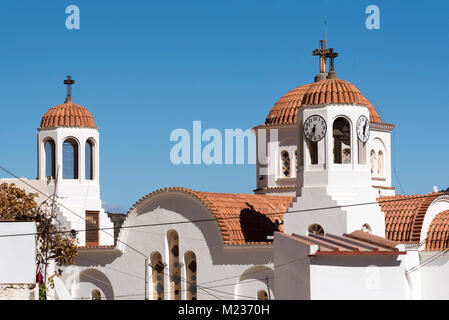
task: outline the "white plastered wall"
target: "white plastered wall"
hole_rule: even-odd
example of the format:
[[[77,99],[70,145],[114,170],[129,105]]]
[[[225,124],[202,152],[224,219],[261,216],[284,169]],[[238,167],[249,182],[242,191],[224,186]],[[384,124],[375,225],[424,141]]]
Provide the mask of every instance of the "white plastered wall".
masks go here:
[[[67,230],[73,229],[78,230],[82,230],[86,229],[86,224],[85,219],[86,211],[99,211],[99,224],[100,228],[109,228],[114,226],[102,208],[102,204],[100,196],[100,167],[99,163],[100,159],[100,148],[99,133],[97,129],[89,128],[81,128],[61,127],[59,128],[39,129],[37,140],[38,158],[38,180],[47,181],[46,166],[45,142],[49,139],[53,140],[55,144],[55,166],[57,173],[58,180],[56,193],[58,197],[60,221]],[[63,142],[70,138],[74,139],[78,145],[78,179],[63,179]],[[86,166],[85,161],[85,145],[88,140],[93,142],[93,180],[86,179],[85,170]],[[109,232],[99,232],[99,245],[110,245],[114,243],[112,228]],[[80,231],[77,236],[80,246],[85,245],[85,232]],[[48,183],[48,189],[53,194],[55,186],[55,181],[53,180]]]
[[[117,249],[93,250],[84,249],[78,254],[76,266],[66,267],[63,275],[66,286],[75,298],[89,297],[94,287],[78,284],[79,274],[84,270],[93,268],[105,275],[112,286],[116,299],[144,299],[143,281],[145,269],[144,262],[146,258],[134,250],[136,250],[148,257],[157,250],[162,256],[163,262],[168,264],[167,231],[174,230],[179,234],[179,255],[182,266],[181,278],[185,279],[184,253],[192,250],[197,258],[197,284],[206,287],[221,286],[211,290],[198,289],[198,299],[255,299],[260,288],[267,287],[266,276],[273,267],[273,246],[223,246],[222,239],[216,221],[193,223],[189,221],[211,218],[211,214],[197,199],[186,193],[174,191],[154,194],[144,200],[131,210],[120,233]],[[169,286],[168,269],[165,269],[165,291],[168,298]],[[156,227],[126,228],[135,225],[154,224],[164,223]],[[273,280],[269,278],[269,285],[273,299],[275,285]],[[186,284],[183,280],[181,298],[186,299]],[[254,273],[254,267],[260,268],[261,272]],[[171,223],[182,221],[186,223],[172,225]],[[150,280],[150,299],[152,299],[152,289]]]

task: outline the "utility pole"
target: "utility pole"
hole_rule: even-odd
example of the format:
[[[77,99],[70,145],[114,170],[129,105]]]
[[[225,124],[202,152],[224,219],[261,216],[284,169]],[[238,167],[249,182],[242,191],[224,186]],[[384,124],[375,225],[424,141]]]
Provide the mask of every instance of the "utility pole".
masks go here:
[[[147,258],[145,258],[145,300],[149,300],[149,266],[149,259]]]

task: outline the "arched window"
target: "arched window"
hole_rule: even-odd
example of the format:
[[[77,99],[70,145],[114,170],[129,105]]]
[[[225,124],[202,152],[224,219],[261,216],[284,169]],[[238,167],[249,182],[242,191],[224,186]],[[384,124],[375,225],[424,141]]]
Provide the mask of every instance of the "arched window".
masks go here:
[[[343,160],[343,151],[348,149],[347,154],[351,155],[351,140],[350,125],[348,120],[344,118],[340,117],[334,121],[333,125],[334,155],[334,163],[339,164],[346,163]]]
[[[55,145],[54,140],[50,139],[45,142],[44,148],[45,146],[45,166],[46,164],[45,171],[45,176],[47,177],[51,176],[54,180],[56,176],[55,167]]]
[[[313,225],[309,226],[308,231],[309,234],[322,235],[324,235],[324,230],[322,226],[318,224],[311,224]]]
[[[88,180],[93,180],[93,169],[94,171],[93,164],[93,143],[91,140],[87,140],[85,146],[85,179]]]
[[[153,252],[150,257],[152,271],[153,293],[153,300],[164,300],[164,274],[163,269],[164,271],[165,266],[163,262],[161,254],[158,252]]]
[[[281,155],[282,171],[282,176],[285,177],[290,177],[290,170],[291,172],[290,164],[290,160],[289,153],[286,151],[282,151]]]
[[[186,271],[185,269],[186,279],[186,293],[187,300],[197,300],[197,262],[195,253],[191,251],[189,251],[185,253],[185,265]]]
[[[374,175],[376,172],[376,155],[374,150],[371,150],[370,155],[371,170],[371,174]]]
[[[179,260],[179,237],[176,231],[173,230],[168,232],[169,257],[169,272],[170,292],[171,300],[181,300],[181,266]]]
[[[63,179],[78,179],[78,144],[74,139],[70,138],[63,142]]]
[[[384,174],[384,160],[383,153],[384,152],[380,151],[378,153],[378,174],[379,176],[383,176]]]
[[[91,299],[94,300],[101,300],[101,294],[99,290],[95,289],[93,291],[92,289],[91,295]]]
[[[268,300],[268,295],[266,291],[264,290],[259,290],[257,294],[257,300]]]

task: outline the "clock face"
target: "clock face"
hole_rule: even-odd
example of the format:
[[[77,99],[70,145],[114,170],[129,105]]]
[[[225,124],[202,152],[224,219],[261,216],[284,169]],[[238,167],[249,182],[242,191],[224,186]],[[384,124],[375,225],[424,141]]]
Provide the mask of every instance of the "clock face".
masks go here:
[[[304,125],[304,134],[306,138],[310,141],[315,142],[317,142],[321,140],[325,137],[327,129],[326,120],[325,122],[324,118],[318,115],[313,115],[311,116],[305,120]]]
[[[369,120],[363,115],[359,117],[357,121],[357,125],[356,130],[357,128],[357,134],[360,141],[365,143],[366,142],[368,141],[370,133]]]

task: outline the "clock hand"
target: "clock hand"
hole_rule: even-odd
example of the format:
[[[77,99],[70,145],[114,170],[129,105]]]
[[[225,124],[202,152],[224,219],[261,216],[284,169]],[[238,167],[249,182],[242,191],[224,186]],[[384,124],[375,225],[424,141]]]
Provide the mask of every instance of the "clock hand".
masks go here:
[[[367,122],[365,122],[363,129],[363,135],[365,136],[366,129],[367,125]]]

